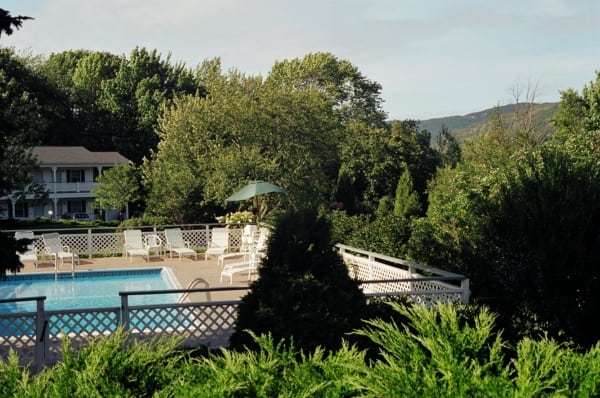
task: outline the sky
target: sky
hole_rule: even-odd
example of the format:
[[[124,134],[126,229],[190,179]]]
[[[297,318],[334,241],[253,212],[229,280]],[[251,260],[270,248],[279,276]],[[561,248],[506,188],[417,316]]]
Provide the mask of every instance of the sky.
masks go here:
[[[234,68],[246,74],[266,76],[275,62],[300,58],[315,52],[330,52],[340,59],[348,60],[368,79],[381,84],[383,107],[389,119],[426,119],[472,113],[496,106],[514,103],[515,95],[524,103],[528,91],[535,93],[535,102],[558,102],[562,91],[571,88],[579,92],[595,78],[595,72],[600,70],[600,1],[594,0],[211,0],[0,0],[0,6],[15,16],[26,15],[36,19],[24,21],[22,28],[11,35],[0,37],[0,46],[13,47],[18,51],[47,55],[67,50],[84,49],[128,56],[135,47],[157,50],[162,56],[194,68],[207,59],[220,58],[225,71]]]

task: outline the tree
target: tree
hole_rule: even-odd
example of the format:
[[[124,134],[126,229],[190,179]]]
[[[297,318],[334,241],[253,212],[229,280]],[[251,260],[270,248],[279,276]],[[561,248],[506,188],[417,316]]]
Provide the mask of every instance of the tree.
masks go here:
[[[375,127],[384,127],[386,116],[382,108],[381,85],[376,82],[368,80],[356,67],[346,60],[340,60],[332,54],[319,52],[309,54],[301,58],[276,62],[272,68],[266,80],[266,84],[274,84],[299,90],[308,89],[316,89],[324,93],[332,102],[336,110],[339,111],[345,124],[353,122],[363,123]]]
[[[156,50],[149,51],[144,48],[136,48],[131,53],[129,59],[122,59],[112,78],[101,83],[101,91],[97,105],[109,115],[111,124],[107,126],[113,130],[113,144],[116,150],[139,166],[143,158],[150,156],[150,151],[156,149],[159,139],[155,131],[158,125],[158,119],[164,108],[178,95],[201,93],[202,89],[195,79],[191,71],[185,68],[183,64],[171,65],[169,56],[164,61]]]
[[[16,189],[24,189],[31,180],[29,173],[35,162],[31,155],[30,146],[35,140],[35,134],[40,121],[34,101],[30,100],[28,90],[24,90],[25,82],[30,80],[31,75],[29,71],[22,63],[17,60],[11,50],[0,48],[0,196],[4,196]],[[22,240],[17,241],[11,236],[0,232],[0,275],[5,275],[7,271],[17,272],[23,266],[16,252],[25,252],[27,243]],[[32,18],[23,16],[12,17],[8,11],[0,8],[0,37],[3,31],[6,35],[12,35],[13,27],[19,29],[23,21]]]
[[[436,142],[436,148],[440,155],[441,161],[441,166],[449,165],[451,167],[455,167],[462,157],[462,152],[457,140],[452,134],[446,125],[442,125],[441,129],[437,137]]]
[[[559,106],[559,111],[554,120],[559,130],[559,138],[564,139],[570,135],[584,133],[590,131],[600,130],[600,71],[596,72],[595,80],[584,86],[581,95],[573,89],[568,89],[561,92],[561,98]]]
[[[306,352],[311,352],[319,346],[330,351],[340,347],[344,336],[360,326],[366,307],[365,297],[359,289],[357,281],[351,279],[343,261],[331,243],[331,226],[323,217],[317,216],[317,211],[308,209],[284,215],[276,224],[265,257],[259,270],[259,279],[251,284],[251,290],[241,301],[234,334],[229,338],[233,348],[255,347],[255,343],[246,330],[250,330],[259,335],[270,333],[276,342],[283,340],[286,345],[292,344]]]
[[[104,52],[93,52],[85,50],[77,50],[52,54],[39,68],[39,72],[49,80],[69,101],[68,114],[65,118],[67,122],[60,131],[52,131],[44,137],[44,144],[51,145],[77,144],[96,151],[115,151],[114,138],[116,123],[108,111],[102,107],[100,103],[103,93],[103,85],[114,78],[123,58]]]
[[[515,309],[515,319],[522,321],[522,328],[530,320],[531,314],[535,314],[536,321],[559,339],[562,332],[577,343],[589,347],[597,342],[600,328],[595,312],[600,304],[600,270],[597,265],[600,260],[600,210],[597,205],[600,200],[600,169],[598,165],[598,155],[585,159],[571,154],[562,147],[546,146],[537,153],[531,153],[526,160],[510,171],[507,183],[502,185],[496,211],[497,216],[491,224],[488,239],[499,250],[492,269],[502,283],[504,292],[510,299],[509,306]]]
[[[104,210],[111,209],[115,209],[120,210],[124,209],[129,202],[140,199],[139,190],[138,171],[134,165],[130,164],[118,164],[113,167],[102,172],[97,179],[97,185],[92,191],[96,198],[93,207]]]
[[[465,145],[464,160],[454,168],[444,167],[429,186],[429,205],[427,217],[414,221],[408,246],[411,259],[468,275],[471,281],[472,297],[480,302],[488,303],[498,313],[508,335],[535,334],[545,330],[557,338],[572,338],[584,347],[596,342],[600,326],[590,312],[600,301],[598,294],[600,277],[596,265],[600,254],[597,203],[600,199],[599,132],[587,130],[578,120],[580,107],[575,107],[576,114],[562,116],[574,130],[563,135],[555,142],[540,143],[533,132],[526,134],[506,126],[499,117],[493,117],[485,135]],[[569,97],[569,106],[577,103]]]
[[[7,35],[11,35],[13,32],[13,28],[20,29],[23,21],[34,19],[27,16],[23,16],[19,15],[13,18],[8,11],[4,9],[0,8],[0,37],[3,32]]]
[[[46,112],[42,104],[44,100],[40,98],[45,89],[43,82],[10,49],[0,49],[0,103],[0,196],[4,196],[14,191],[25,191],[32,181],[29,174],[36,163],[31,154],[31,149],[39,140],[40,134],[47,127]]]
[[[339,134],[339,125],[329,100],[316,90],[294,90],[266,84],[259,77],[245,76],[236,71],[221,74],[212,62],[206,62],[203,69],[208,73],[201,78],[209,94],[205,97],[196,95],[178,98],[160,120],[158,132],[161,140],[151,160],[144,163],[144,184],[149,188],[148,211],[154,214],[164,214],[175,220],[214,220],[214,211],[223,211],[226,198],[238,188],[253,180],[265,180],[285,188],[289,195],[269,198],[290,209],[322,205],[328,202],[335,175],[333,171],[338,163],[337,146]],[[228,204],[231,208],[248,205],[243,203]]]
[[[419,215],[421,212],[421,205],[417,193],[414,191],[411,177],[409,171],[405,170],[398,181],[395,198],[393,212],[398,217],[402,217],[406,219]]]

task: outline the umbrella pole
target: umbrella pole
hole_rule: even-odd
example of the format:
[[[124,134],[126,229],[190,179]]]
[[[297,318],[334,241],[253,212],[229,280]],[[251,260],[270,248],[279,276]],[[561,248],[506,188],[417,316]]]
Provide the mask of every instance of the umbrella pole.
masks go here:
[[[256,216],[256,219],[257,225],[260,220],[260,211],[258,199],[258,196],[254,196],[252,201],[253,203],[253,209]]]

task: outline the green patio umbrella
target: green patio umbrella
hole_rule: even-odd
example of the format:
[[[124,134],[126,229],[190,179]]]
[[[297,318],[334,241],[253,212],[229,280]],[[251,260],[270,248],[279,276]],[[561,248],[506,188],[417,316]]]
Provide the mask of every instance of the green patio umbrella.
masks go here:
[[[281,193],[286,194],[286,191],[280,187],[270,183],[262,181],[253,181],[245,186],[240,190],[228,197],[225,201],[240,201],[249,199],[254,197],[260,195],[268,193]]]
[[[257,221],[260,221],[268,212],[265,207],[261,212],[261,207],[258,198],[260,195],[272,193],[288,194],[283,188],[268,182],[256,180],[248,184],[241,189],[230,196],[225,200],[228,202],[237,201],[241,201],[249,199],[253,199],[253,206],[256,211]]]

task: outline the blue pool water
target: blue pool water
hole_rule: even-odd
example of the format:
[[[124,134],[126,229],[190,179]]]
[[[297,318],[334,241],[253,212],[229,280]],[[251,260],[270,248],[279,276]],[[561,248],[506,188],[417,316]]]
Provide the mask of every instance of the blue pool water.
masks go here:
[[[177,287],[168,270],[160,268],[151,269],[125,270],[90,271],[75,272],[74,278],[70,273],[59,274],[57,279],[54,274],[25,274],[9,275],[5,281],[0,281],[0,299],[19,298],[39,296],[46,296],[45,310],[53,310],[112,307],[121,305],[119,292],[128,291],[140,291],[174,289]],[[154,295],[129,296],[129,305],[139,305],[172,303],[177,301],[178,294],[158,294]],[[0,314],[36,311],[36,301],[13,303],[0,303]]]

